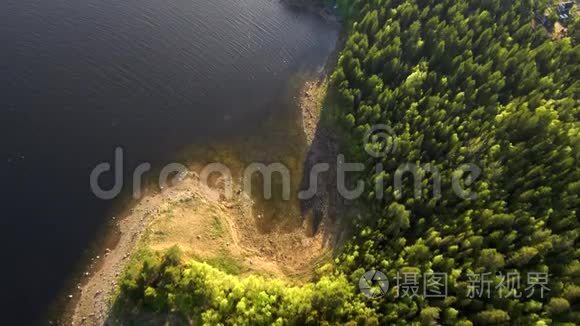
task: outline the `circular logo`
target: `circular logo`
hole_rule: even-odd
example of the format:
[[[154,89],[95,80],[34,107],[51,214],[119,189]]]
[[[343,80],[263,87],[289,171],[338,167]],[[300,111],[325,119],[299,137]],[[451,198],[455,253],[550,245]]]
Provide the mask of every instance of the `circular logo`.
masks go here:
[[[380,271],[371,271],[373,270],[365,272],[359,281],[359,288],[362,294],[367,297],[373,299],[379,298],[385,295],[389,287],[389,283],[387,278],[385,274]]]
[[[396,135],[394,131],[390,126],[382,124],[378,124],[373,126],[370,130],[365,133],[363,141],[364,148],[367,154],[375,158],[384,157],[388,154],[396,151]]]

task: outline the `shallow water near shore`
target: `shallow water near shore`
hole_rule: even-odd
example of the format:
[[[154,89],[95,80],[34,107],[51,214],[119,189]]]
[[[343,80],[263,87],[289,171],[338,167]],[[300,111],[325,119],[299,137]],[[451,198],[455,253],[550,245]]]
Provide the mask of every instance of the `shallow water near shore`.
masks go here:
[[[28,0],[22,1],[8,0],[0,3],[0,36],[5,45],[0,53],[0,174],[5,186],[0,190],[5,209],[1,217],[4,268],[0,275],[5,281],[2,306],[7,313],[0,317],[2,321],[23,324],[42,323],[49,305],[76,281],[84,259],[93,256],[95,240],[116,213],[128,203],[123,200],[103,201],[92,195],[89,185],[89,173],[100,162],[112,162],[115,147],[120,146],[125,150],[124,179],[130,180],[133,168],[142,162],[150,162],[154,171],[169,162],[178,161],[210,143],[236,144],[261,139],[265,144],[255,146],[275,153],[296,150],[284,137],[294,137],[289,106],[290,89],[319,70],[335,46],[338,30],[314,14],[291,10],[277,1],[259,0],[231,1],[173,0],[162,2],[144,0],[99,1],[91,0],[76,2]],[[105,189],[112,184],[113,175],[103,175],[102,185]],[[123,192],[129,191],[128,180]]]

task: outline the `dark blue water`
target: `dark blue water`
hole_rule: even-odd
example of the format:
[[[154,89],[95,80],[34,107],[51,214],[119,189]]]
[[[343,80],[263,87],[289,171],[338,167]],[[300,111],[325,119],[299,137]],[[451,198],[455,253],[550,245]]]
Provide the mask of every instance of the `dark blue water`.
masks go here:
[[[0,207],[1,308],[0,321],[24,325],[42,322],[49,306],[67,285],[100,230],[110,219],[115,201],[102,201],[92,194],[89,185],[89,173],[99,162],[112,161],[115,146],[125,148],[126,170],[144,161],[151,162],[155,167],[172,160],[175,154],[187,147],[209,141],[235,139],[263,132],[264,119],[273,119],[287,93],[288,81],[299,72],[317,69],[333,49],[336,39],[336,30],[314,15],[290,10],[274,0],[4,0],[0,4]]]

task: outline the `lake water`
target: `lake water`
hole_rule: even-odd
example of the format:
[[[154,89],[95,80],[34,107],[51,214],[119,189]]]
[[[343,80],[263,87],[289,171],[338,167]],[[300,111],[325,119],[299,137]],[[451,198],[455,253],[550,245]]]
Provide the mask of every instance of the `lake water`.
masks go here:
[[[0,162],[1,197],[0,234],[2,296],[0,321],[24,325],[41,323],[49,307],[75,277],[83,258],[88,256],[99,232],[110,220],[118,201],[105,201],[94,197],[89,186],[89,173],[100,161],[112,162],[115,147],[120,146],[125,150],[125,173],[130,174],[133,167],[142,162],[150,162],[155,168],[175,159],[176,154],[191,146],[202,146],[210,140],[228,142],[250,137],[268,138],[286,132],[283,128],[272,133],[271,122],[287,118],[290,85],[322,67],[335,46],[338,30],[315,15],[292,10],[275,0],[4,0],[0,4]],[[105,178],[103,185],[112,181]]]

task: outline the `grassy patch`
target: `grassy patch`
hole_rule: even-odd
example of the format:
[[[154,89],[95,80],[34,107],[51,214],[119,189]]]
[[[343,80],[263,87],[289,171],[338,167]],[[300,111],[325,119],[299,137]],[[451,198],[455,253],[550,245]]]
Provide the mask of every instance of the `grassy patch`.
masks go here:
[[[244,266],[242,262],[232,257],[231,257],[227,252],[223,251],[217,256],[205,259],[204,260],[206,263],[222,271],[232,275],[239,275],[248,270],[247,266]]]
[[[217,216],[213,216],[212,219],[210,227],[210,233],[212,237],[215,237],[217,238],[222,237],[225,231],[224,227],[221,221]]]

